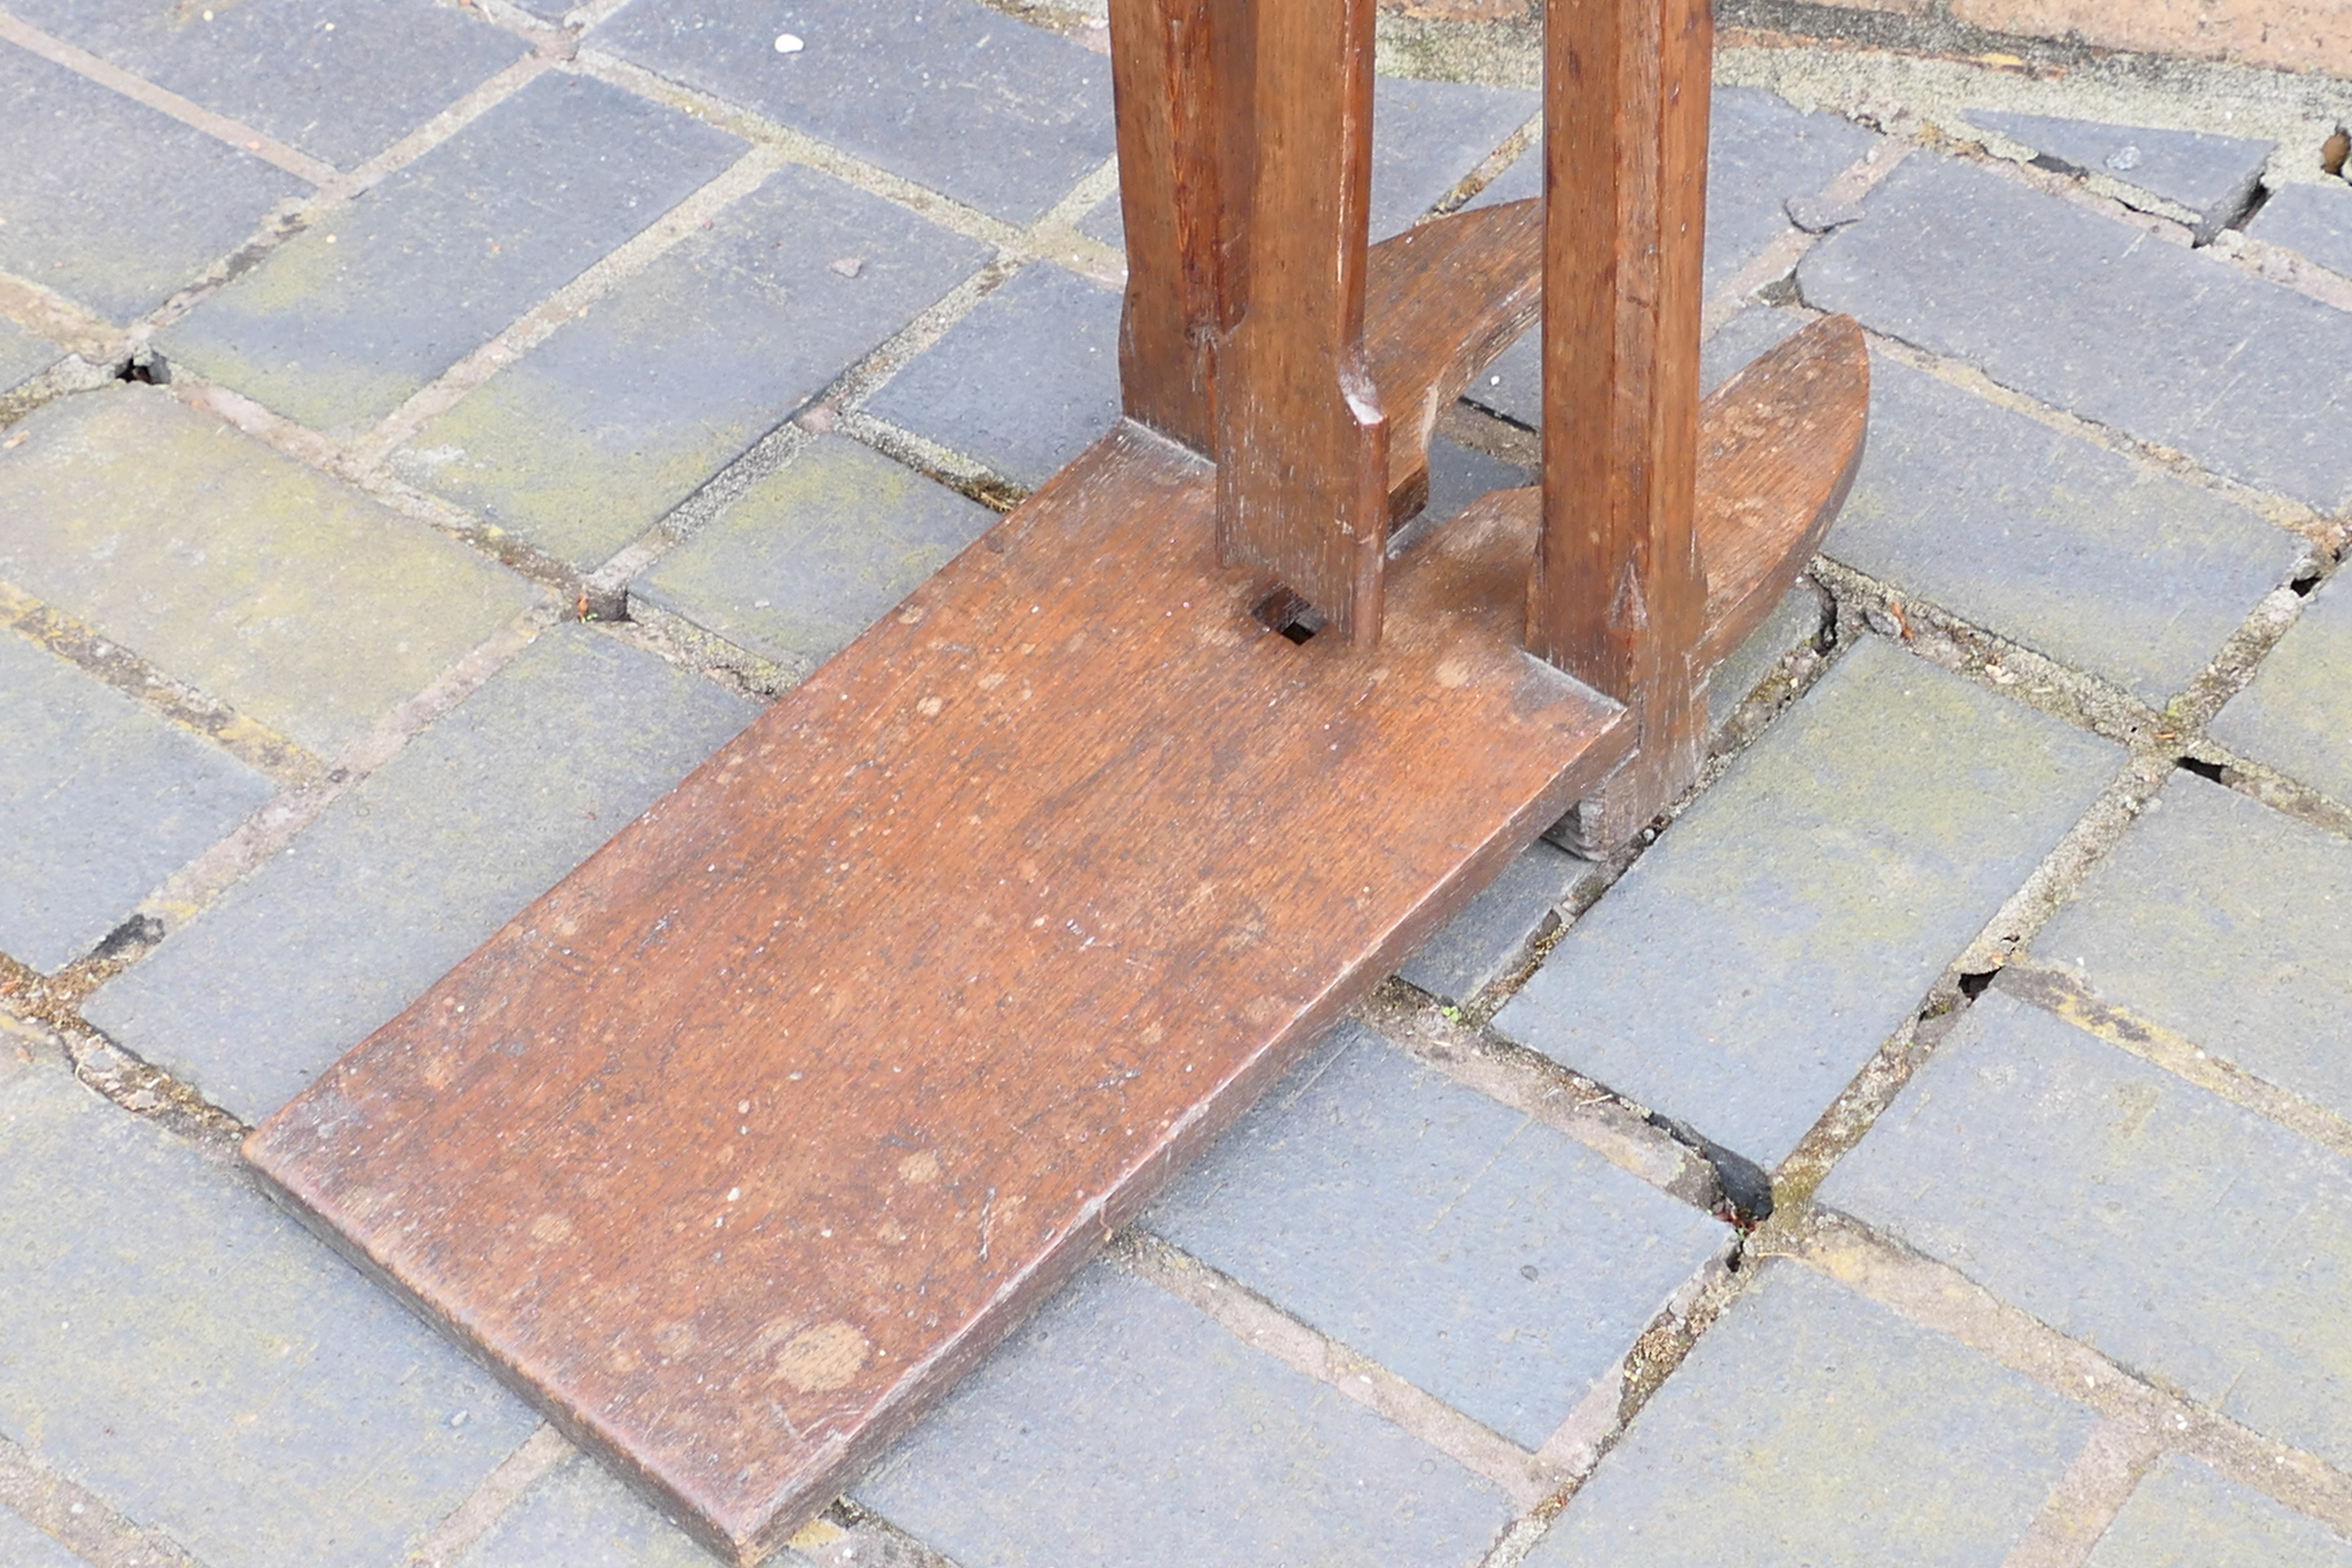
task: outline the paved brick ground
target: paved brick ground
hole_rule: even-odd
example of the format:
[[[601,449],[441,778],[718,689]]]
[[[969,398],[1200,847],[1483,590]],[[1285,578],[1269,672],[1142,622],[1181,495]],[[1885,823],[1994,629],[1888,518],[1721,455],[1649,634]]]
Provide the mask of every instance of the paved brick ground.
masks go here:
[[[1610,864],[1536,847],[782,1557],[805,1568],[1140,1564],[2352,1565],[2352,589],[2335,580],[2352,524],[2352,188],[2319,169],[2320,127],[2255,111],[2302,89],[2245,72],[2250,136],[2159,100],[2172,80],[2091,57],[2050,78],[1845,50],[1732,52],[1716,105],[1705,376],[1713,386],[1823,308],[1861,316],[1875,359],[1871,451],[1822,560],[1713,684],[1710,782]],[[0,1563],[689,1568],[700,1549],[248,1186],[233,1142],[1114,421],[1120,243],[1102,29],[1086,16],[950,0],[614,3],[23,0],[0,21]],[[1538,190],[1533,96],[1504,40],[1428,23],[1452,79],[1381,81],[1374,226]],[[1433,447],[1434,515],[1532,476],[1539,407],[1531,339],[1489,366]],[[2093,19],[2132,37],[2188,25],[2158,4]],[[1963,20],[2013,26],[2007,0],[1955,0]]]

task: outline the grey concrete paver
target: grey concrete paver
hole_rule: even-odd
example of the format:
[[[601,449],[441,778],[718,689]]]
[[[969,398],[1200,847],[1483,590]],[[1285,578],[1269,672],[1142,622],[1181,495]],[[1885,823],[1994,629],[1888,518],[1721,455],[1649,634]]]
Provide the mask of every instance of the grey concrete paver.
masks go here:
[[[1452,520],[1465,508],[1491,491],[1524,488],[1535,479],[1528,470],[1441,435],[1433,435],[1429,445],[1430,488],[1423,516],[1437,523]]]
[[[1798,268],[1804,300],[1826,310],[1853,312],[1873,330],[1979,367],[1999,383],[2082,417],[2184,452],[2214,471],[2334,512],[2352,503],[2352,446],[2327,434],[2352,405],[2352,314],[2252,277],[2211,252],[2183,249],[2102,215],[1975,165],[1923,153],[1909,159],[1869,196],[1867,219],[1823,238]]]
[[[408,133],[530,49],[525,40],[490,26],[476,12],[417,0],[383,0],[359,6],[331,0],[295,0],[270,5],[159,5],[145,0],[12,0],[16,16],[216,112],[231,117],[338,167],[352,168]]]
[[[0,456],[0,576],[317,753],[330,757],[527,607],[537,595],[530,585],[433,529],[333,482],[155,388],[124,386],[59,400],[20,421]]]
[[[90,1488],[142,1527],[162,1530],[205,1562],[250,1568],[372,1568],[394,1560],[464,1499],[538,1422],[489,1377],[225,1168],[152,1124],[114,1109],[56,1069],[35,1067],[0,1084],[0,1431],[46,1466]]]
[[[456,1559],[451,1568],[709,1568],[715,1560],[666,1518],[584,1455],[562,1461],[491,1528]],[[770,1568],[784,1568],[799,1560],[789,1553],[770,1559]]]
[[[1800,1563],[1813,1568],[1998,1568],[2094,1427],[2094,1416],[1957,1342],[1924,1331],[1796,1264],[1771,1259],[1759,1279],[1702,1340],[1527,1559],[1530,1568],[1779,1568]]]
[[[2000,905],[2092,803],[2123,757],[2120,750],[1866,637],[1737,762],[1565,938],[1494,1022],[1499,1030],[1767,1167],[1778,1164]]]
[[[1339,1394],[1253,1349],[1171,1295],[1099,1265],[1082,1273],[853,1489],[856,1498],[967,1568],[1017,1568],[1049,1561],[1063,1568],[1351,1568],[1374,1561],[1404,1568],[1469,1568],[1493,1545],[1512,1514],[1501,1491]]]
[[[1712,97],[1704,287],[1711,295],[1792,226],[1784,209],[1789,197],[1817,193],[1882,142],[1878,135],[1833,114],[1801,112],[1778,96],[1753,88],[1717,87]],[[1471,384],[1469,399],[1532,429],[1539,424],[1540,380],[1537,334],[1530,331]],[[1541,195],[1543,147],[1540,139],[1469,204],[1481,205]]]
[[[2103,174],[2198,213],[2198,236],[2205,239],[2242,213],[2257,189],[2275,142],[2198,132],[2113,125],[2096,121],[1986,110],[1969,110],[1967,117],[1979,127],[1996,132],[2070,172]]]
[[[1057,35],[1016,21],[969,0],[761,0],[724,6],[701,0],[635,0],[588,35],[589,45],[743,106],[1011,223],[1032,223],[1113,153],[1109,61]],[[776,47],[787,36],[803,46],[790,53]]]
[[[1374,243],[1401,232],[1434,205],[1540,109],[1540,93],[1527,89],[1385,77],[1376,79],[1372,137],[1370,237]]]
[[[1120,295],[1049,263],[1039,263],[1014,275],[865,403],[864,411],[968,457],[1026,488],[1039,485],[1117,423],[1121,409],[1118,365]]]
[[[1336,1339],[1531,1451],[1541,1447],[1667,1303],[1731,1237],[1727,1226],[1661,1193],[1556,1131],[1420,1065],[1360,1026],[1348,1025],[1173,1185],[1141,1224]]]
[[[2142,1481],[2086,1559],[2086,1568],[2352,1568],[2351,1541],[2191,1459],[2175,1456]]]
[[[422,430],[392,461],[397,471],[584,569],[608,558],[989,258],[989,249],[824,174],[798,165],[782,170],[603,300]]]
[[[245,1121],[257,1122],[400,1009],[748,722],[752,706],[644,652],[571,623],[544,635],[488,683],[335,803],[283,853],[253,873],[86,1005],[85,1016],[133,1051],[163,1065]]]
[[[28,642],[0,631],[0,723],[8,740],[0,749],[0,951],[40,971],[54,971],[89,951],[176,868],[226,834],[273,794],[272,783],[211,745]]]
[[[2345,951],[2352,937],[2352,843],[2192,775],[2179,774],[2032,942],[2034,961],[2071,973],[2107,1002],[2158,1025],[2273,1083],[2352,1119],[2352,970],[2317,956]]]
[[[1709,674],[1706,690],[1710,735],[1718,737],[1734,712],[1791,652],[1821,644],[1827,623],[1827,603],[1818,587],[1808,578],[1799,581],[1764,622]]]
[[[1885,1228],[1906,1245],[1949,1263],[2009,1302],[2254,1429],[2346,1467],[2352,1464],[2352,1371],[2340,1332],[2344,1301],[2352,1298],[2352,1162],[1995,989],[1983,996],[1819,1191],[1822,1203]]]
[[[803,675],[836,652],[997,521],[990,510],[845,438],[827,436],[758,484],[694,539],[655,563],[632,584],[632,595]]]
[[[2259,761],[2345,804],[2352,805],[2352,687],[2344,677],[2352,667],[2352,591],[2340,581],[2318,588],[2298,619],[2262,664],[2246,688],[2230,700],[2210,727],[2214,737],[2250,759]]]
[[[1399,967],[1398,974],[1419,988],[1449,1003],[1465,1004],[1522,961],[1532,941],[1580,881],[1599,874],[1599,867],[1539,839]]]
[[[2352,278],[2352,185],[2296,184],[2273,191],[2259,214],[2246,226],[2246,232],[2256,238],[2294,249],[2339,274]]]
[[[0,47],[0,142],[9,152],[0,169],[0,268],[45,286],[120,325],[150,311],[249,241],[279,202],[310,192],[306,183],[236,148],[12,45]]]
[[[15,1568],[89,1568],[84,1560],[5,1507],[0,1505],[0,1561]]]
[[[0,394],[5,393],[64,358],[65,350],[1,317],[0,320]]]
[[[2191,682],[2264,595],[2283,584],[2308,545],[2232,502],[2150,466],[2094,446],[1883,356],[1873,366],[1869,436],[1863,470],[1822,550],[1832,557],[2064,664],[2105,677],[2157,709]]]
[[[174,362],[320,430],[347,429],[377,421],[540,300],[653,222],[745,150],[742,141],[684,113],[583,76],[552,71],[532,81],[422,157],[278,248],[258,268],[235,279],[158,339]]]

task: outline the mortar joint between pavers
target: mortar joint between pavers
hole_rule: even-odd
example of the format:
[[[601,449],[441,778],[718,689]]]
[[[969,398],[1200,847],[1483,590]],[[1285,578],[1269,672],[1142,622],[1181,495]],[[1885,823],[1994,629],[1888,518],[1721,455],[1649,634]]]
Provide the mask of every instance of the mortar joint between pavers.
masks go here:
[[[1570,1482],[1530,1452],[1293,1314],[1228,1275],[1139,1226],[1130,1226],[1111,1239],[1103,1255],[1113,1266],[1160,1289],[1204,1314],[1240,1341],[1363,1406],[1499,1488],[1521,1511],[1565,1489]]]
[[[2060,1478],[2025,1533],[2004,1558],[2000,1568],[2084,1568],[2096,1542],[2121,1512],[2139,1481],[2163,1459],[2163,1447],[2142,1424],[2105,1415]]]
[[[1800,1263],[1925,1329],[1964,1343],[2057,1394],[2153,1434],[2162,1452],[2186,1455],[2346,1535],[2352,1535],[2352,1475],[2302,1449],[2269,1437],[2150,1377],[2116,1363],[2095,1346],[2063,1332],[1992,1293],[1955,1268],[1920,1253],[1852,1215],[1811,1206],[1767,1226],[1750,1250]]]
[[[0,1504],[67,1547],[91,1568],[206,1568],[161,1531],[144,1529],[95,1492],[51,1468],[17,1444],[0,1436]]]
[[[2352,311],[2352,276],[2336,271],[2300,252],[2240,230],[2232,229],[2218,234],[2209,248],[2225,257],[2266,282],[2288,289],[2332,308]]]
[[[753,110],[679,83],[595,47],[583,47],[567,68],[633,94],[688,114],[745,141],[772,146],[790,163],[811,167],[903,208],[935,225],[1025,258],[1033,254],[1026,231]]]
[[[248,1129],[233,1115],[205,1099],[200,1093],[82,1020],[79,1008],[83,998],[121,968],[98,960],[83,960],[54,976],[45,976],[0,953],[0,1019],[14,1021],[0,1030],[0,1049],[12,1049],[11,1037],[33,1036],[35,1070],[62,1070],[120,1110],[165,1128],[222,1166],[247,1179],[237,1150]]]

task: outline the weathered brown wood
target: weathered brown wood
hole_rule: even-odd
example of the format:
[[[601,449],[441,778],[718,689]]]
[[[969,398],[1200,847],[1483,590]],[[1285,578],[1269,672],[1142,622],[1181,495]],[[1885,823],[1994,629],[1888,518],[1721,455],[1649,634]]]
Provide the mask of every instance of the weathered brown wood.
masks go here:
[[[572,1435],[620,1463],[718,1549],[753,1561],[835,1492],[1421,939],[1626,753],[1632,729],[1622,708],[1521,651],[1520,605],[1536,520],[1477,506],[1395,563],[1389,635],[1372,657],[1326,633],[1297,646],[1255,616],[1273,580],[1215,563],[1210,468],[1131,424],[1116,430],[247,1140],[248,1159]]]
[[[1867,345],[1853,317],[1823,318],[1761,356],[1710,395],[1700,409],[1693,524],[1703,557],[1710,563],[1706,620],[1690,661],[1702,674],[1710,672],[1755,632],[1809,563],[1846,499],[1864,456],[1869,393]],[[1541,488],[1529,486],[1489,500],[1531,525],[1543,513]]]
[[[1225,171],[1247,169],[1252,153],[1240,0],[1112,0],[1113,75],[1128,278],[1120,339],[1122,396],[1127,415],[1207,455],[1216,447],[1216,348],[1239,296],[1247,182]]]
[[[1707,588],[1692,521],[1698,411],[1698,355],[1712,20],[1707,0],[1554,0],[1547,8],[1547,248],[1545,290],[1545,518],[1529,597],[1529,647],[1635,709],[1640,732],[1636,759],[1580,810],[1603,837],[1622,837],[1696,777],[1704,741],[1698,671],[1692,663],[1704,626]]]
[[[1255,153],[1248,204],[1247,274],[1236,321],[1223,342],[1219,368],[1218,541],[1224,561],[1269,572],[1322,613],[1339,636],[1367,650],[1377,645],[1382,622],[1388,510],[1388,426],[1365,355],[1364,316],[1369,225],[1373,25],[1372,0],[1258,0],[1247,7]]]
[[[1364,311],[1367,363],[1389,424],[1390,521],[1400,523],[1419,510],[1428,490],[1428,447],[1438,416],[1476,373],[1538,320],[1542,297],[1543,216],[1541,201],[1532,199],[1437,217],[1370,248]]]

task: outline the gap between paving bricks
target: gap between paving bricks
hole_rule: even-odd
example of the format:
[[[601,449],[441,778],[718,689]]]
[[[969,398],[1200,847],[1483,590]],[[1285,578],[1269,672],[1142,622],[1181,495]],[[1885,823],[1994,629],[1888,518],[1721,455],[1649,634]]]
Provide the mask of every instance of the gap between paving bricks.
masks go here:
[[[2347,1535],[2352,1535],[2352,1477],[2304,1451],[2262,1436],[2235,1421],[2139,1377],[2079,1340],[2069,1337],[1996,1297],[1953,1268],[1911,1251],[1847,1215],[1818,1209],[1789,1224],[1769,1224],[1750,1241],[1752,1254],[1790,1258],[1932,1331],[1958,1341],[2071,1400],[2085,1405],[2157,1454],[2184,1454]],[[2073,1500],[2077,1507],[2094,1501],[2093,1489],[2084,1488]],[[2118,1443],[2122,1457],[2128,1460],[2130,1443]]]
[[[206,1568],[160,1531],[147,1531],[117,1511],[100,1497],[48,1468],[17,1445],[0,1436],[0,1506],[8,1509],[68,1548],[92,1568]]]

